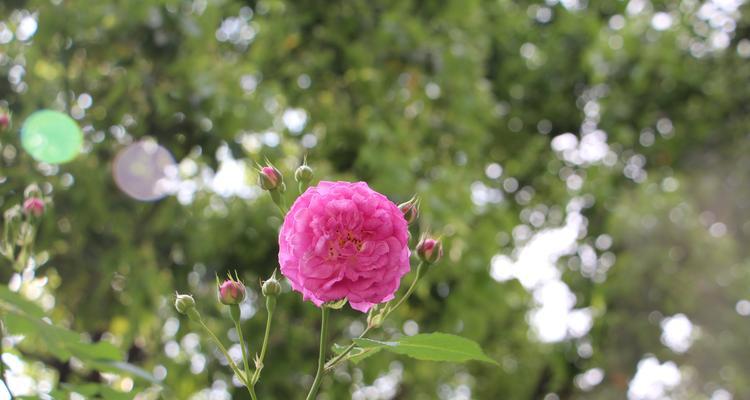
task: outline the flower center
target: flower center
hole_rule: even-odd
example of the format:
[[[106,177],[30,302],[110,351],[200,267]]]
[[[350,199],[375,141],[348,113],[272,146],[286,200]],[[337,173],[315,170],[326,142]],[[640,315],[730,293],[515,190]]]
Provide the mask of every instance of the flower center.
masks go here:
[[[328,251],[329,258],[336,258],[342,256],[351,256],[362,250],[364,242],[352,232],[348,230],[346,231],[341,231],[340,229],[336,229],[336,238],[330,241]],[[355,252],[351,251],[355,249]]]

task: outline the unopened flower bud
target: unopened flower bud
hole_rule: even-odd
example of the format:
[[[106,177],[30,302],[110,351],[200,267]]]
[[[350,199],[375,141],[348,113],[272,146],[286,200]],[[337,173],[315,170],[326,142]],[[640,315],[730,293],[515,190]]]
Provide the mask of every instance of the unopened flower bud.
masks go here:
[[[314,174],[312,168],[305,164],[298,166],[295,172],[295,181],[302,183],[309,183],[313,178]]]
[[[45,205],[43,200],[39,198],[35,197],[30,197],[25,200],[23,204],[23,208],[25,213],[32,216],[36,217],[40,217],[44,213]]]
[[[431,238],[424,238],[417,244],[416,251],[420,260],[428,264],[431,264],[436,262],[441,258],[443,253],[441,241]]]
[[[218,292],[219,301],[223,304],[228,305],[236,305],[241,303],[244,299],[246,294],[246,290],[244,285],[237,280],[229,279],[223,282],[219,287]]]
[[[368,314],[367,320],[368,326],[368,327],[373,328],[377,328],[381,326],[383,322],[383,314],[379,312],[380,313],[372,314]]]
[[[269,165],[261,168],[259,175],[259,183],[262,189],[272,191],[279,189],[283,191],[284,186],[283,181],[283,177],[278,169],[274,167]]]
[[[278,296],[281,292],[281,286],[279,282],[276,278],[276,274],[275,270],[271,277],[267,280],[263,282],[262,287],[262,294],[267,297],[270,296]]]
[[[182,314],[188,314],[189,311],[194,309],[196,304],[194,299],[191,295],[183,294],[177,294],[175,301],[175,307],[178,312]]]
[[[419,198],[415,195],[408,201],[399,205],[398,206],[405,218],[408,224],[411,224],[417,220],[419,213]]]
[[[6,113],[8,112],[0,111],[0,131],[2,131],[6,129],[10,126],[10,114]]]

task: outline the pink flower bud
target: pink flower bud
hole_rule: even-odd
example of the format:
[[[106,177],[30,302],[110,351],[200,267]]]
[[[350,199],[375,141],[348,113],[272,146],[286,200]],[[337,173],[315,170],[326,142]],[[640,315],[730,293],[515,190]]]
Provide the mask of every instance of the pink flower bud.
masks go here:
[[[408,224],[411,224],[417,220],[419,213],[419,198],[415,195],[408,201],[399,205],[398,207],[403,214]]]
[[[45,205],[43,200],[39,198],[35,197],[31,197],[26,199],[23,205],[24,212],[28,215],[31,215],[36,217],[40,217],[44,213]]]
[[[222,304],[229,305],[236,305],[240,303],[244,300],[246,293],[245,286],[241,282],[234,280],[229,279],[224,281],[219,287],[219,299]]]
[[[259,176],[259,181],[260,185],[264,190],[268,190],[270,191],[278,189],[283,185],[283,177],[278,169],[272,166],[266,166],[261,168]]]
[[[10,123],[10,116],[8,113],[4,112],[0,112],[0,130],[4,130],[9,127]]]
[[[431,264],[437,262],[441,258],[443,253],[441,241],[431,238],[423,238],[418,244],[416,248],[417,253],[420,259],[427,264]]]

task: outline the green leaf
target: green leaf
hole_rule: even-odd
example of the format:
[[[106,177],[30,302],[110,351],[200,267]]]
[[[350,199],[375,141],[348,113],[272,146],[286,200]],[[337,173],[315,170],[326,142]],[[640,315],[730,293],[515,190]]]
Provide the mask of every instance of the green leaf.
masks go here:
[[[83,360],[118,360],[122,358],[120,351],[116,346],[111,343],[107,342],[86,343],[86,342],[79,341],[68,344],[72,353],[77,357]]]
[[[373,355],[378,353],[383,348],[376,347],[378,348],[369,348],[365,349],[357,347],[355,347],[349,355],[348,359],[355,364],[359,363],[363,360]]]
[[[123,400],[132,399],[133,395],[132,393],[121,392],[113,389],[105,384],[93,383],[77,384],[63,383],[59,386],[62,390],[56,392],[58,398],[68,398],[67,394],[77,393],[86,397],[87,398],[101,398],[111,400]]]
[[[46,351],[62,361],[67,361],[72,354],[65,343],[73,339],[65,331],[60,328],[47,324],[43,320],[28,316],[22,313],[10,312],[4,316],[4,321],[9,332],[13,334],[21,334],[26,336],[24,342],[29,341],[39,350]]]
[[[89,397],[93,396],[99,393],[101,384],[91,383],[79,384],[61,383],[60,385],[61,389],[63,389],[68,392],[73,392]]]
[[[344,305],[346,305],[348,301],[349,300],[345,298],[340,300],[324,303],[324,305],[322,306],[335,310],[341,309]]]
[[[354,339],[355,343],[363,349],[384,349],[395,353],[409,356],[420,360],[439,361],[462,362],[473,360],[486,362],[498,365],[496,361],[487,356],[476,342],[462,337],[443,333],[432,333],[405,337],[392,341],[380,341],[369,339]]]
[[[127,362],[107,360],[96,360],[89,362],[89,365],[101,371],[117,373],[127,375],[145,380],[152,383],[161,384],[161,382],[150,373],[143,369]]]
[[[346,346],[340,345],[336,343],[335,342],[332,346],[332,349],[333,353],[338,355],[339,354],[343,352],[346,348]]]
[[[9,312],[14,309],[34,317],[41,318],[45,316],[44,311],[36,304],[26,299],[17,293],[12,291],[6,285],[0,285],[0,307],[5,311]]]
[[[355,364],[357,364],[363,360],[379,352],[382,348],[378,347],[366,348],[358,347],[354,347],[346,358],[347,360],[351,361]],[[334,343],[332,349],[335,354],[339,354],[345,350],[347,346],[342,346]]]
[[[74,356],[84,361],[93,360],[116,360],[121,359],[121,354],[118,348],[109,342],[102,342],[90,343],[83,341],[79,334],[70,330],[50,324],[41,319],[29,316],[22,313],[9,312],[4,318],[10,332],[27,336],[30,341],[43,344],[47,351],[64,361],[68,360],[70,356]]]
[[[88,366],[103,371],[118,373],[128,375],[155,383],[160,383],[155,377],[146,371],[129,363],[120,361],[122,357],[120,350],[114,345],[108,342],[101,342],[91,343],[84,341],[81,335],[65,328],[50,324],[43,319],[44,315],[42,309],[15,293],[0,284],[0,307],[4,313],[3,318],[9,332],[26,336],[25,341],[28,341],[38,349],[48,352],[60,360],[66,361],[73,355],[84,362]],[[92,387],[78,386],[76,391],[83,394]],[[109,399],[115,394],[108,394]]]

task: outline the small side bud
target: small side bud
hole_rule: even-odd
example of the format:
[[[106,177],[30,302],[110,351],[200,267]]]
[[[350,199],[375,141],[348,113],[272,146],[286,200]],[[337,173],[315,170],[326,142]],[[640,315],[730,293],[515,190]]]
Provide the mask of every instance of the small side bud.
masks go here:
[[[276,277],[276,272],[274,269],[272,276],[267,280],[262,283],[262,293],[266,298],[266,308],[269,314],[269,315],[273,313],[276,307],[277,300],[277,296],[281,293],[281,286],[279,282]]]
[[[246,287],[238,280],[232,279],[228,279],[219,285],[218,292],[219,301],[223,304],[228,305],[238,305],[245,299],[246,293]]]
[[[443,253],[442,245],[440,241],[436,239],[425,237],[417,244],[416,251],[420,260],[428,264],[432,264],[438,261],[442,257]]]
[[[314,174],[312,168],[305,164],[298,166],[295,172],[295,180],[300,183],[304,183],[306,184],[310,182],[313,178]]]
[[[367,321],[369,329],[370,328],[377,328],[381,326],[383,322],[384,318],[384,317],[382,312],[380,312],[376,313],[368,314]]]
[[[404,203],[397,205],[403,214],[408,224],[411,224],[417,220],[419,215],[419,208],[420,200],[415,194],[410,200]]]
[[[196,304],[194,299],[191,295],[183,294],[176,294],[175,307],[178,312],[182,314],[188,314],[189,311],[195,309]]]
[[[262,294],[267,297],[272,296],[278,296],[281,292],[281,286],[279,282],[276,277],[276,271],[274,271],[271,277],[267,280],[263,282],[262,287]]]
[[[259,183],[262,189],[270,191],[279,190],[284,191],[285,186],[283,182],[283,177],[279,170],[274,167],[270,165],[261,168],[259,174]]]
[[[40,198],[34,197],[30,197],[25,200],[23,204],[23,209],[25,214],[36,217],[40,217],[44,213],[45,205],[44,201]]]

